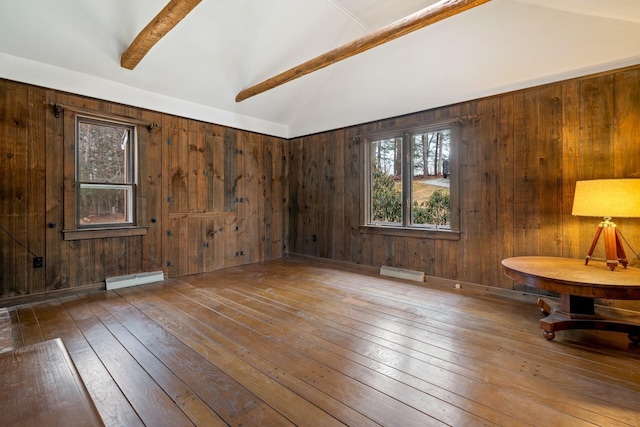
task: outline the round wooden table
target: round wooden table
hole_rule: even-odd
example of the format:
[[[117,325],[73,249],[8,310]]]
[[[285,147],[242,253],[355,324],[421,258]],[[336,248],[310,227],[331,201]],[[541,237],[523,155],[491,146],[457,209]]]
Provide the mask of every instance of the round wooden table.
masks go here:
[[[538,298],[538,304],[545,317],[539,321],[544,337],[550,340],[554,338],[556,331],[572,329],[589,329],[615,331],[627,333],[630,340],[636,344],[640,343],[640,325],[625,320],[603,316],[595,311],[594,298],[630,300],[640,300],[640,269],[630,267],[611,270],[603,263],[592,262],[585,266],[584,259],[574,259],[554,257],[526,256],[503,259],[502,264],[506,275],[521,284],[561,294],[560,303],[543,298]]]

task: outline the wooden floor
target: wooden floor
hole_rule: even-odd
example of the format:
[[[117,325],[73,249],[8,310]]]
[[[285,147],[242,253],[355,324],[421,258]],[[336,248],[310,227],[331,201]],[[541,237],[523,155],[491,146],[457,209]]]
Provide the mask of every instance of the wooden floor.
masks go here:
[[[640,348],[629,343],[623,334],[589,331],[560,331],[554,341],[546,341],[538,328],[539,312],[534,298],[466,286],[420,285],[288,259],[284,259],[147,285],[10,307],[15,347],[61,337],[106,425],[180,426],[184,425],[217,426],[297,425],[302,426],[429,426],[433,425],[640,426]]]

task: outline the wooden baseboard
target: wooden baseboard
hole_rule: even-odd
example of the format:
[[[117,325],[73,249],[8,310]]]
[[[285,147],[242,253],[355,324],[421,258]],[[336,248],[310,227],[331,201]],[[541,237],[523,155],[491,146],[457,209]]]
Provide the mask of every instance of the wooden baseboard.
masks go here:
[[[425,279],[424,283],[408,281],[419,286],[431,287],[436,286],[446,288],[463,289],[467,291],[480,292],[490,292],[496,294],[502,294],[511,298],[517,298],[522,299],[536,303],[537,299],[540,295],[521,291],[488,286],[479,284],[425,275]],[[352,271],[379,276],[380,268],[374,266],[364,265],[312,256],[293,253],[290,253],[288,257],[295,260],[299,260],[307,262],[313,262]],[[393,281],[396,278],[388,278]],[[457,288],[456,285],[461,285]]]
[[[289,253],[285,258],[303,261],[312,262],[323,264],[352,271],[357,271],[369,274],[379,275],[379,268],[372,266],[352,263],[344,261],[333,260],[331,259],[312,256],[294,253]]]
[[[37,302],[45,300],[58,298],[100,290],[106,290],[104,281],[96,284],[85,285],[72,288],[66,288],[28,295],[13,296],[0,299],[0,307],[6,307]]]

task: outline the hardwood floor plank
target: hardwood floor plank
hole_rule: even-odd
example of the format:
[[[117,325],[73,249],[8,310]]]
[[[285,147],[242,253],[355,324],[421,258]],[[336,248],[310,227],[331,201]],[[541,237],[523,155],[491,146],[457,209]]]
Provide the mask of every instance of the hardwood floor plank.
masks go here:
[[[389,319],[401,324],[404,331],[405,326],[418,328],[417,334],[411,334],[418,337],[424,333],[428,333],[430,337],[434,336],[444,336],[443,341],[447,343],[451,341],[460,342],[460,336],[464,338],[465,344],[474,344],[485,347],[488,341],[507,342],[514,337],[519,342],[523,341],[523,336],[531,336],[530,330],[536,329],[529,327],[523,331],[511,332],[504,334],[495,334],[486,330],[478,329],[473,326],[481,320],[482,312],[474,313],[472,309],[468,310],[472,315],[467,318],[463,319],[444,313],[437,313],[437,321],[428,316],[418,316],[410,317],[416,305],[403,304],[397,309],[395,317],[380,312],[377,306],[373,307],[369,304],[369,309],[362,307],[361,303],[354,304],[354,297],[340,298],[345,307],[353,308],[365,316],[370,316],[376,320],[380,317]],[[549,343],[538,339],[536,343],[527,348],[526,354],[530,357],[535,351],[541,355],[538,363],[546,362],[546,357],[548,353],[548,346],[540,346]],[[630,379],[631,372],[628,368],[628,364],[624,362],[620,365],[613,366],[606,376],[601,375],[600,380],[609,379],[612,374],[616,374],[622,379]],[[588,375],[593,372],[593,362],[584,363],[584,373]],[[567,359],[567,363],[574,367],[576,366],[576,357]],[[563,373],[551,372],[548,377],[556,378]],[[607,363],[602,359],[598,359],[598,364]],[[325,296],[320,300],[331,300]],[[544,368],[551,367],[544,363]],[[464,306],[466,312],[469,305]],[[544,374],[538,371],[538,375]],[[303,293],[303,290],[296,290]],[[454,309],[449,309],[450,313]],[[615,373],[616,368],[620,368]]]
[[[542,411],[538,421],[552,423],[563,419],[563,414],[544,405],[537,405],[535,399],[528,399],[524,403],[520,397],[514,398],[513,390],[506,388],[497,388],[492,384],[487,384],[476,378],[459,374],[449,369],[444,371],[441,366],[434,365],[418,358],[407,360],[407,353],[395,351],[387,345],[386,347],[350,334],[327,333],[325,327],[320,328],[312,326],[310,332],[327,340],[333,345],[322,343],[331,351],[339,354],[341,347],[346,353],[345,357],[350,357],[364,365],[376,367],[380,364],[386,365],[380,371],[397,379],[401,379],[417,389],[424,389],[426,385],[431,384],[430,392],[441,396],[444,401],[455,402],[457,397],[459,408],[467,410],[472,406],[475,414],[481,414],[499,425],[517,425],[517,419],[527,419]],[[295,321],[296,330],[300,330],[308,316],[297,316],[304,319]],[[488,410],[485,408],[495,407],[498,401],[502,412]],[[443,395],[442,386],[452,393]],[[331,357],[324,354],[320,357],[324,360]],[[569,426],[573,420],[567,419],[565,424]],[[481,404],[474,407],[474,400]],[[433,387],[436,383],[440,387]]]
[[[170,279],[161,283],[90,294],[11,308],[13,339],[19,346],[61,336],[106,425],[194,425],[372,426],[449,425],[542,426],[640,426],[640,349],[628,342],[623,334],[595,331],[563,331],[551,342],[540,335],[536,297],[468,285],[459,290],[441,283],[421,285],[311,262],[284,259],[234,267],[209,273]]]
[[[153,293],[164,300],[165,304],[179,308],[185,313],[190,313],[194,315],[191,322],[199,329],[206,325],[198,323],[215,324],[215,328],[206,329],[210,339],[213,334],[216,340],[223,342],[227,345],[251,347],[253,352],[277,366],[288,375],[293,375],[317,387],[323,385],[329,389],[327,393],[338,399],[353,400],[348,404],[357,410],[358,403],[364,407],[364,412],[375,421],[388,425],[391,419],[391,414],[401,413],[400,409],[405,410],[405,425],[414,425],[418,420],[421,424],[416,425],[435,425],[436,421],[412,411],[410,407],[400,405],[394,400],[390,400],[383,394],[357,384],[322,365],[308,360],[279,343],[267,340],[258,333],[243,326],[239,319],[232,319],[213,310],[193,303],[189,298],[181,297],[170,291],[164,294],[157,291]],[[373,402],[387,411],[380,411]],[[190,322],[190,320],[183,317],[183,321]],[[394,412],[394,405],[398,406]],[[379,417],[383,418],[382,423]],[[351,403],[356,402],[355,406]]]
[[[110,426],[140,426],[144,425],[125,396],[115,383],[109,372],[102,363],[62,305],[57,299],[46,302],[34,304],[33,309],[40,323],[45,339],[61,338],[67,349],[105,425]]]
[[[203,328],[198,328],[209,338],[221,338],[220,341],[225,341],[226,347],[241,355],[242,359],[261,372],[312,403],[321,408],[343,423],[350,426],[371,426],[376,424],[373,420],[343,404],[329,395],[319,390],[293,375],[288,375],[285,370],[269,362],[240,345],[234,345],[231,341],[213,333],[208,327]]]
[[[16,308],[18,321],[20,326],[19,328],[22,341],[25,346],[28,345],[42,342],[45,340],[40,326],[31,306],[29,305],[21,305]]]
[[[63,305],[116,383],[123,392],[142,421],[147,425],[191,425],[190,421],[158,386],[156,382],[146,373],[129,353],[115,338],[82,301],[75,297],[61,299]]]
[[[189,418],[195,425],[218,426],[228,425],[178,377],[138,340],[98,302],[107,296],[103,294],[94,294],[81,299],[86,303],[88,308],[106,327],[147,373],[165,392],[173,401]]]
[[[179,322],[174,320],[171,315],[149,304],[133,290],[122,289],[117,292],[123,298],[107,298],[101,302],[125,327],[181,379],[193,389],[195,393],[229,425],[241,425],[242,421],[254,417],[271,420],[277,420],[285,426],[287,421],[266,409],[258,397],[242,385],[240,379],[235,379],[217,365],[218,360],[212,350],[202,344],[202,336],[185,343],[185,337],[189,337],[193,332]],[[231,364],[241,361],[230,359]]]
[[[287,375],[286,371],[270,363],[252,352],[247,351],[244,347],[227,342],[226,347],[240,355],[243,360],[263,373],[292,391],[321,408],[343,423],[350,426],[371,426],[375,424],[373,420],[357,412],[333,398],[292,375]],[[212,338],[216,335],[212,334],[208,327],[199,327],[198,330],[207,335],[208,340]]]
[[[463,321],[468,325],[478,324],[494,325],[500,328],[501,317],[512,314],[517,307],[510,299],[493,299],[498,304],[490,310],[485,309],[486,304],[473,302],[478,300],[477,295],[473,294],[474,298],[466,298],[462,295],[456,295],[454,302],[461,298],[465,303],[461,308],[460,304],[452,305],[446,305],[442,308],[442,304],[429,305],[430,300],[441,300],[448,297],[447,292],[452,294],[452,289],[442,293],[439,288],[435,293],[429,290],[424,291],[424,287],[412,285],[400,282],[393,286],[388,286],[385,290],[387,297],[392,297],[400,301],[416,301],[410,306],[405,306],[408,311],[424,305],[429,308],[429,312],[425,311],[425,317],[433,319],[437,322],[441,316],[450,316],[447,320],[458,319],[451,325],[457,328]],[[375,294],[374,289],[388,283],[388,280],[375,280],[360,284],[350,283],[346,275],[346,280],[342,279],[338,282],[329,285],[335,287],[343,283],[347,283],[348,288],[366,286],[364,291],[368,294]],[[535,322],[524,323],[523,319],[516,317],[508,325],[520,326],[524,325],[533,326],[532,330],[537,330]],[[625,344],[624,356],[640,359],[640,353],[633,353],[629,347],[628,340]],[[450,317],[460,308],[464,309],[465,313],[469,311],[470,316],[460,317]],[[531,317],[532,310],[528,309],[525,314],[536,322],[539,318],[537,307],[533,312],[535,316]],[[518,340],[532,335],[525,334],[518,332]],[[529,342],[537,344],[544,341],[535,338]],[[605,354],[611,353],[620,356],[618,352],[607,349]],[[409,297],[403,297],[405,289],[409,289]],[[502,331],[509,332],[511,328],[502,327]],[[608,334],[612,336],[622,337],[622,334]],[[480,329],[474,329],[474,333],[483,331]],[[415,291],[423,292],[422,297]],[[458,294],[461,291],[457,290],[453,293]],[[473,321],[466,322],[467,317]],[[324,286],[319,289],[324,291]],[[445,321],[445,326],[450,324]],[[621,367],[625,362],[621,361]],[[316,281],[312,277],[311,281]],[[473,307],[477,308],[475,312]]]
[[[533,346],[539,346],[540,338],[523,330],[533,327],[537,332],[537,321],[540,317],[535,296],[524,296],[515,292],[509,292],[507,297],[503,294],[497,294],[491,289],[474,286],[473,290],[453,289],[440,285],[429,284],[427,288],[433,288],[424,292],[424,286],[417,287],[403,283],[395,283],[377,279],[366,283],[358,282],[357,278],[350,280],[353,274],[347,274],[338,281],[322,280],[323,288],[337,288],[350,293],[354,292],[367,297],[376,297],[395,302],[404,302],[408,313],[423,313],[425,317],[437,321],[444,316],[445,323],[450,320],[452,313],[456,313],[459,305],[451,303],[464,301],[464,311],[473,310],[473,322],[466,322],[467,328],[481,331],[484,328],[494,328],[498,336],[512,335],[517,330],[517,340],[528,340]],[[607,337],[617,338],[623,345],[616,347],[608,346],[604,347],[597,343],[589,349],[603,355],[612,355],[610,362],[626,369],[627,366],[619,356],[632,357],[640,360],[640,349],[629,348],[628,341],[624,335],[608,333]],[[501,327],[500,316],[508,316],[517,312],[521,315],[511,319],[510,327]],[[598,331],[577,331],[583,334],[598,335]],[[461,296],[473,296],[473,298],[458,299]],[[451,300],[451,294],[456,295],[456,300]],[[457,324],[465,320],[458,318]],[[597,363],[608,363],[605,359]],[[415,292],[413,287],[423,291]],[[566,348],[570,353],[574,348]],[[562,341],[561,337],[556,341]]]
[[[225,336],[232,337],[241,345],[250,345],[265,358],[270,360],[299,378],[309,382],[376,421],[384,425],[401,420],[406,425],[432,425],[438,422],[444,423],[449,404],[426,395],[416,394],[410,398],[412,405],[406,402],[399,406],[398,395],[407,391],[404,384],[366,369],[356,372],[361,367],[344,359],[330,366],[312,357],[313,349],[304,351],[298,342],[288,339],[292,332],[288,329],[281,330],[276,339],[269,340],[269,331],[262,329],[266,323],[258,321],[237,311],[230,310],[223,304],[201,299],[198,294],[189,294],[181,304],[183,310],[190,306],[199,319],[205,316],[215,322],[217,331],[223,331],[226,326]],[[178,306],[180,299],[172,291],[160,297]],[[240,331],[232,329],[232,324],[226,325],[227,318],[246,328]],[[467,414],[477,423],[478,419],[472,415],[456,411],[456,417],[466,418]],[[203,308],[193,307],[192,301],[202,304]],[[426,416],[428,411],[436,415]]]
[[[618,356],[606,355],[592,359],[586,360],[579,357],[579,352],[554,352],[555,358],[550,361],[548,357],[550,347],[548,342],[537,336],[537,321],[540,315],[525,319],[529,324],[516,321],[512,323],[512,328],[508,329],[506,333],[495,334],[490,330],[484,330],[476,327],[478,317],[483,316],[481,311],[476,316],[457,320],[451,314],[437,313],[437,321],[433,325],[443,333],[449,339],[459,339],[460,334],[467,340],[471,340],[480,343],[494,335],[509,348],[511,342],[523,343],[525,347],[520,353],[537,357],[544,361],[546,366],[555,369],[563,369],[569,366],[582,369],[584,375],[593,375],[592,379],[607,380],[613,375],[621,381],[628,380],[630,385],[634,383],[639,384],[630,377],[629,365]],[[403,304],[402,308],[394,308],[386,301],[360,297],[354,304],[360,309],[371,311],[374,315],[392,319],[403,324],[415,324],[422,329],[424,325],[431,325],[430,317],[422,313],[414,314],[415,310],[413,305],[407,305]],[[607,365],[609,369],[603,374],[593,370],[594,365]],[[502,305],[507,306],[511,301],[502,299]],[[538,310],[534,310],[530,307],[532,313]]]
[[[0,391],[0,401],[3,411],[2,421],[4,425],[19,426],[44,425],[59,426],[75,425],[90,426],[103,426],[101,419],[69,356],[60,339],[55,339],[23,347],[0,355],[0,383],[4,384]]]
[[[283,387],[255,369],[244,361],[241,354],[230,351],[199,331],[205,325],[199,324],[200,320],[196,320],[190,317],[188,313],[194,313],[198,307],[188,307],[186,312],[177,311],[172,304],[164,304],[157,296],[155,288],[152,297],[145,293],[139,294],[135,292],[127,295],[127,299],[133,303],[151,317],[162,322],[165,327],[172,331],[194,349],[214,360],[217,364],[240,382],[275,410],[296,425],[304,425],[308,420],[312,419],[315,425],[321,426],[325,425],[330,426],[339,424],[336,420]],[[279,423],[287,422],[283,417]],[[151,299],[151,305],[146,303]]]
[[[607,417],[621,418],[624,423],[629,417],[634,418],[639,402],[636,398],[637,391],[623,389],[621,397],[613,391],[610,383],[600,383],[601,387],[597,387],[598,382],[593,380],[581,381],[582,377],[574,375],[566,376],[561,370],[545,376],[546,364],[544,359],[535,361],[512,359],[506,357],[514,352],[498,352],[494,350],[502,344],[503,339],[492,335],[482,336],[474,343],[462,334],[458,334],[458,339],[445,339],[438,333],[425,334],[416,329],[397,325],[392,322],[385,322],[381,332],[375,326],[381,323],[379,318],[353,310],[348,305],[343,303],[331,305],[330,300],[319,298],[314,303],[315,307],[328,310],[328,314],[319,314],[324,318],[340,319],[343,315],[345,325],[357,321],[360,326],[359,330],[396,344],[402,344],[419,353],[425,353],[458,367],[464,371],[468,365],[477,370],[475,378],[489,374],[491,378],[505,378],[505,372],[519,372],[524,375],[527,383],[539,381],[541,376],[546,380],[536,387],[529,388],[526,392],[537,394],[544,400],[547,393],[557,393],[557,387],[564,384],[567,398],[562,400],[563,404],[551,403],[560,411],[573,410],[572,416],[577,416],[586,421],[606,422],[610,423],[615,421]],[[511,388],[520,382],[513,378],[514,382],[505,381],[500,387]],[[288,285],[287,290],[291,292],[303,292]],[[567,406],[566,402],[573,402],[575,407]],[[456,322],[453,318],[452,325]]]
[[[546,393],[555,393],[555,385],[541,382],[541,387],[528,387],[518,390],[514,390],[518,383],[536,381],[536,372],[524,373],[524,378],[512,383],[509,379],[511,370],[504,371],[483,361],[483,349],[473,350],[465,343],[452,342],[429,348],[406,335],[395,336],[387,330],[380,331],[367,324],[366,318],[358,329],[366,334],[371,333],[386,346],[410,345],[410,353],[405,348],[404,353],[425,361],[435,360],[440,369],[453,370],[464,376],[481,380],[488,372],[492,373],[491,378],[497,379],[504,378],[506,380],[495,380],[493,386],[526,394],[529,407],[531,400],[548,400]],[[637,411],[627,409],[630,402],[634,403],[638,400],[632,397],[637,394],[632,391],[617,398],[617,405],[603,405],[599,399],[585,399],[584,396],[575,397],[571,389],[565,393],[574,405],[569,405],[565,402],[547,402],[543,407],[543,414],[553,413],[547,405],[553,405],[556,409],[556,419],[568,410],[570,417],[575,417],[583,422],[595,421],[597,423],[609,424],[618,422],[625,423],[635,418]],[[297,301],[306,299],[305,308],[327,304],[326,300],[313,297],[301,297],[301,286],[295,289],[288,285],[287,290],[289,299]],[[341,304],[328,313],[320,312],[318,317],[338,322],[343,311],[349,310],[346,304]],[[269,291],[273,294],[278,285],[274,279],[269,277]],[[475,360],[465,360],[466,354],[457,352],[462,349],[472,354],[478,354]],[[343,322],[347,327],[354,325],[354,320],[348,317]],[[298,277],[305,286],[308,282],[306,277],[301,277],[298,269]],[[477,366],[477,372],[468,372],[467,366]],[[610,396],[604,388],[600,388],[600,393]],[[522,365],[516,366],[516,372],[522,371]],[[387,327],[394,327],[393,323],[386,322]],[[251,280],[252,285],[256,285],[257,280]],[[391,345],[384,342],[391,338]],[[432,356],[425,358],[425,351]],[[448,348],[455,349],[450,355]],[[595,387],[587,387],[588,392]],[[219,276],[216,283],[221,283]],[[507,394],[505,402],[509,401]],[[238,281],[232,279],[233,284]],[[583,391],[575,387],[578,392]],[[524,366],[528,365],[526,360]]]
[[[224,296],[230,298],[229,302],[230,306],[235,303],[268,317],[271,325],[277,327],[283,322],[290,323],[295,329],[300,338],[322,348],[324,352],[331,352],[354,361],[364,366],[402,382],[407,385],[443,401],[448,402],[461,410],[470,412],[498,425],[529,425],[514,417],[485,405],[479,399],[477,402],[462,395],[460,389],[467,390],[478,387],[473,381],[463,377],[458,378],[452,392],[443,386],[447,384],[439,378],[429,375],[422,362],[414,359],[401,362],[407,357],[402,354],[391,352],[376,344],[345,333],[327,326],[320,327],[316,321],[309,321],[309,316],[302,316],[283,307],[279,308],[274,307],[273,302],[244,289],[236,288],[232,291],[228,290],[223,291]],[[520,417],[528,413],[532,414],[536,411],[534,405],[529,404],[524,407],[525,412],[515,412],[512,405],[507,405]],[[480,396],[484,395],[493,399],[488,403],[493,404],[500,397],[494,393],[488,394],[480,389],[476,392]],[[323,354],[317,356],[323,358]]]
[[[264,313],[260,313],[260,306],[254,305],[252,300],[240,298],[241,303],[237,298],[240,294],[230,295],[223,291],[226,297],[206,291],[206,296],[239,311],[249,309],[245,313],[268,325],[259,330],[270,337],[280,329],[290,330],[292,341],[287,344],[309,358],[324,362],[329,366],[342,371],[346,374],[383,392],[394,390],[390,395],[397,398],[409,395],[406,386],[425,393],[416,395],[416,399],[401,398],[408,403],[413,403],[420,410],[437,412],[443,421],[455,425],[474,425],[488,423],[499,425],[529,425],[514,418],[450,392],[421,379],[413,373],[407,373],[395,368],[400,364],[398,356],[383,357],[373,348],[372,343],[365,343],[360,347],[354,344],[353,337],[344,335],[342,345],[337,345],[318,334],[318,325],[305,317],[293,315],[285,316],[280,315],[271,307]],[[363,379],[374,375],[370,370],[382,376],[378,384],[371,380]],[[346,369],[344,358],[357,363],[350,369]],[[448,406],[455,415],[446,415]],[[226,296],[233,297],[227,300]],[[330,332],[324,336],[333,334]]]
[[[492,334],[493,328],[479,328],[475,326],[484,320],[484,307],[480,305],[478,311],[468,308],[473,304],[467,302],[464,307],[465,311],[474,314],[463,318],[457,318],[450,313],[455,313],[456,308],[450,307],[445,311],[438,309],[429,309],[430,314],[423,314],[420,307],[429,303],[419,299],[414,302],[403,302],[392,316],[381,313],[380,304],[384,306],[382,311],[391,306],[394,302],[373,296],[371,290],[367,289],[358,296],[346,298],[342,301],[353,303],[357,299],[356,307],[363,305],[359,299],[363,298],[374,303],[368,305],[374,315],[391,319],[404,324],[427,325],[433,325],[435,329],[425,328],[425,330],[442,335],[456,342],[460,342],[460,336],[464,337],[465,342],[474,342],[478,345],[485,346],[491,341],[495,341],[496,354],[507,352],[513,355],[516,363],[521,364],[519,358],[530,359],[530,366],[539,366],[535,373],[536,377],[548,376],[552,380],[562,382],[568,367],[581,369],[581,377],[586,377],[586,381],[599,381],[608,383],[612,377],[635,390],[640,390],[637,374],[629,367],[628,358],[640,359],[630,352],[634,347],[625,342],[626,353],[603,351],[602,344],[591,352],[589,360],[582,359],[581,355],[586,348],[572,349],[557,351],[558,347],[535,336],[538,317],[532,318],[527,325],[517,319],[511,322],[512,328],[497,334]],[[490,310],[504,316],[511,315],[510,309],[513,301],[503,298],[495,301],[497,307]],[[584,344],[586,337],[605,334],[591,331],[578,331]],[[514,345],[520,348],[525,345],[520,351],[513,350]],[[530,312],[538,312],[536,304],[535,310],[531,307]],[[605,372],[602,368],[603,364],[609,368]],[[621,334],[616,335],[620,338],[627,339]],[[554,357],[548,358],[551,350]],[[467,298],[468,302],[476,298]],[[609,337],[616,334],[608,333]]]
[[[24,341],[22,335],[18,317],[17,310],[15,307],[10,307],[6,310],[8,310],[10,321],[11,333],[12,349],[18,348],[24,346]]]

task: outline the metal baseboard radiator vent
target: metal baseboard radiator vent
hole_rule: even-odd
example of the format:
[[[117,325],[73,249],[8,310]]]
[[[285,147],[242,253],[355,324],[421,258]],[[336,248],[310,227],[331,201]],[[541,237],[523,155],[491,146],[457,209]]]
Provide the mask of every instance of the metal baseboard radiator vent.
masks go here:
[[[425,273],[421,272],[403,269],[385,266],[381,266],[380,271],[380,275],[392,277],[420,282],[425,282]]]
[[[162,271],[157,271],[155,272],[146,272],[107,278],[106,281],[106,289],[109,290],[144,284],[151,283],[164,280],[164,275]]]

